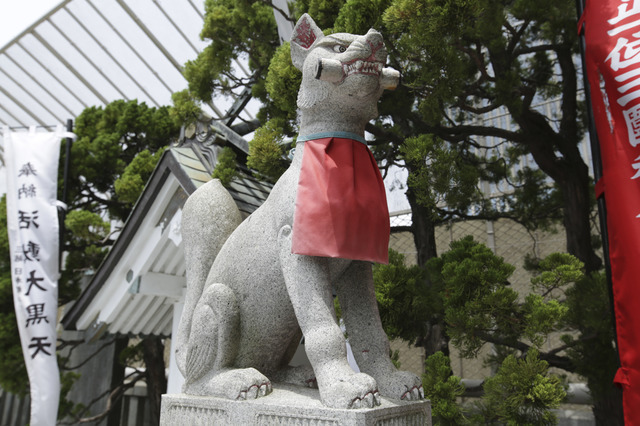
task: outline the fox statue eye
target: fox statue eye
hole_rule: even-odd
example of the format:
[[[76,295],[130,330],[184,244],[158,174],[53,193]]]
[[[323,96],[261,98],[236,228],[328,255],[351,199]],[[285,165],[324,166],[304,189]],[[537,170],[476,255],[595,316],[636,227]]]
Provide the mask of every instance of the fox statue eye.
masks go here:
[[[339,44],[335,45],[333,47],[334,52],[339,53],[344,53],[347,49],[347,47],[343,45]]]

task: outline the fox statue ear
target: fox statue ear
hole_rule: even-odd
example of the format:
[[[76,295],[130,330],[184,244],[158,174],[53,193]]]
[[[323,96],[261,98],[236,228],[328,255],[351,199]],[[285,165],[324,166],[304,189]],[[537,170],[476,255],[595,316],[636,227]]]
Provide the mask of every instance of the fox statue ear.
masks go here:
[[[322,30],[320,29],[309,15],[305,13],[301,16],[293,30],[291,40],[291,56],[293,65],[298,69],[302,71],[303,64],[311,46],[313,45],[316,40],[324,37]]]

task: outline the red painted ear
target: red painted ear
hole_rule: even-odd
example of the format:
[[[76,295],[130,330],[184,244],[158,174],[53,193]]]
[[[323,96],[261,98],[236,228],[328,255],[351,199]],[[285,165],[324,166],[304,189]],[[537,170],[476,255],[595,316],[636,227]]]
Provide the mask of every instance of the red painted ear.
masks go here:
[[[304,13],[297,23],[293,31],[292,40],[302,47],[308,49],[314,43],[317,38],[317,36],[314,30],[318,28],[314,21],[309,15]]]
[[[291,52],[293,65],[300,69],[301,69],[309,49],[314,43],[318,39],[324,36],[321,30],[309,15],[305,13],[301,16],[293,30],[291,41]]]

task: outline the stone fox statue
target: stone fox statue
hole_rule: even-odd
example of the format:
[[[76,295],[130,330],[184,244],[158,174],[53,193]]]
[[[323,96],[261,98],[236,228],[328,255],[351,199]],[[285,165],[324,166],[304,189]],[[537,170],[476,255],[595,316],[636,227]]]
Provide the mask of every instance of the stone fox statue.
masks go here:
[[[182,227],[187,265],[187,294],[177,339],[177,363],[185,378],[184,393],[242,399],[261,397],[272,391],[271,380],[318,386],[322,404],[337,408],[373,407],[380,404],[380,395],[390,398],[412,400],[424,398],[420,379],[411,373],[396,370],[389,358],[389,344],[381,325],[374,292],[371,261],[386,262],[389,233],[388,213],[380,174],[363,138],[366,123],[377,116],[376,104],[384,89],[396,87],[400,74],[384,67],[386,53],[381,35],[372,29],[366,35],[336,34],[326,36],[305,13],[294,28],[291,45],[293,64],[304,73],[297,103],[301,111],[300,135],[292,164],[276,184],[265,203],[241,224],[234,203],[216,180],[196,190],[184,206]],[[347,362],[345,337],[337,321],[333,301],[334,291],[338,295],[347,332],[360,372],[354,372]],[[312,369],[288,367],[303,334]]]

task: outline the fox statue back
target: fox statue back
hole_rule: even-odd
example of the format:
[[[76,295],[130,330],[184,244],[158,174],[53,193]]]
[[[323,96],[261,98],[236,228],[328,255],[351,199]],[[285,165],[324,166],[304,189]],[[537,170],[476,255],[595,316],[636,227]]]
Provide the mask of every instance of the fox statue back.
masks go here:
[[[381,35],[373,29],[363,36],[343,33],[325,36],[307,13],[296,23],[291,42],[292,62],[304,74],[297,102],[300,110],[300,131],[293,160],[262,206],[241,223],[232,199],[216,180],[199,188],[188,200],[183,211],[183,234],[187,267],[187,294],[177,339],[177,361],[185,379],[183,391],[187,394],[243,399],[267,396],[276,382],[317,386],[323,405],[336,408],[362,408],[380,405],[380,396],[413,401],[424,397],[419,377],[396,369],[389,358],[389,343],[381,325],[375,297],[371,262],[388,262],[389,218],[380,171],[364,140],[364,125],[378,114],[376,104],[383,91],[397,86],[400,73],[384,66],[387,55]],[[360,372],[356,372],[348,365],[345,338],[334,313],[333,294],[338,295],[345,327]],[[288,366],[303,335],[311,368]]]

